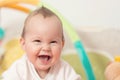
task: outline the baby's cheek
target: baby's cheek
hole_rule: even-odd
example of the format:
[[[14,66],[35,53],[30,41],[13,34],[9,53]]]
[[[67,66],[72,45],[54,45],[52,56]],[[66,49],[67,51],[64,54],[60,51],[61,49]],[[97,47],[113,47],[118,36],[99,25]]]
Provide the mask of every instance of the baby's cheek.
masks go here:
[[[116,78],[114,79],[116,80],[120,80],[120,75]]]

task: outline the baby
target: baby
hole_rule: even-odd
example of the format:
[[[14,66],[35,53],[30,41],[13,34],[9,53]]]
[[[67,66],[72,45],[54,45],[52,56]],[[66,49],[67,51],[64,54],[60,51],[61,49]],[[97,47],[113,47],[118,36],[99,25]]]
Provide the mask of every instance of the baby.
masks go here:
[[[105,75],[107,80],[120,80],[120,62],[111,62],[107,67],[105,71]]]
[[[80,77],[68,63],[60,59],[62,48],[63,50],[64,42],[64,37],[63,32],[62,23],[58,16],[56,15],[51,11],[44,7],[42,7],[32,12],[27,18],[25,22],[25,23],[20,41],[21,44],[23,49],[26,53],[22,58],[13,63],[11,67],[2,74],[3,80],[81,80]]]

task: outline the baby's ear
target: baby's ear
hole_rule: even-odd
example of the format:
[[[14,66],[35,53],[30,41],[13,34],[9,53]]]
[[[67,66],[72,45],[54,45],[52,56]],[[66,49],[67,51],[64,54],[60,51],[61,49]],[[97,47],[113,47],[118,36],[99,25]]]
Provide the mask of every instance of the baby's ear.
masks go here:
[[[25,50],[25,39],[21,37],[20,39],[20,43],[23,50]]]

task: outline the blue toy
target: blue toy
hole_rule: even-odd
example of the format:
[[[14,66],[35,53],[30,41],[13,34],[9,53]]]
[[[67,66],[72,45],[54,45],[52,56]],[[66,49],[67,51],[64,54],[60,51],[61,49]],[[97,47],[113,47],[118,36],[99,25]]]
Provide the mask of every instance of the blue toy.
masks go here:
[[[0,40],[3,39],[3,38],[5,34],[4,30],[0,27]]]

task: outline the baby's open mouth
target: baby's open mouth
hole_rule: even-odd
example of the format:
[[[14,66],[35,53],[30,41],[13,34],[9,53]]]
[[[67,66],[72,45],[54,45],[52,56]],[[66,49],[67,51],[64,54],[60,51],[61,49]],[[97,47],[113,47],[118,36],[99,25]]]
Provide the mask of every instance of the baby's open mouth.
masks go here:
[[[51,56],[47,55],[41,55],[39,56],[39,60],[40,60],[42,64],[46,64],[51,60]]]

